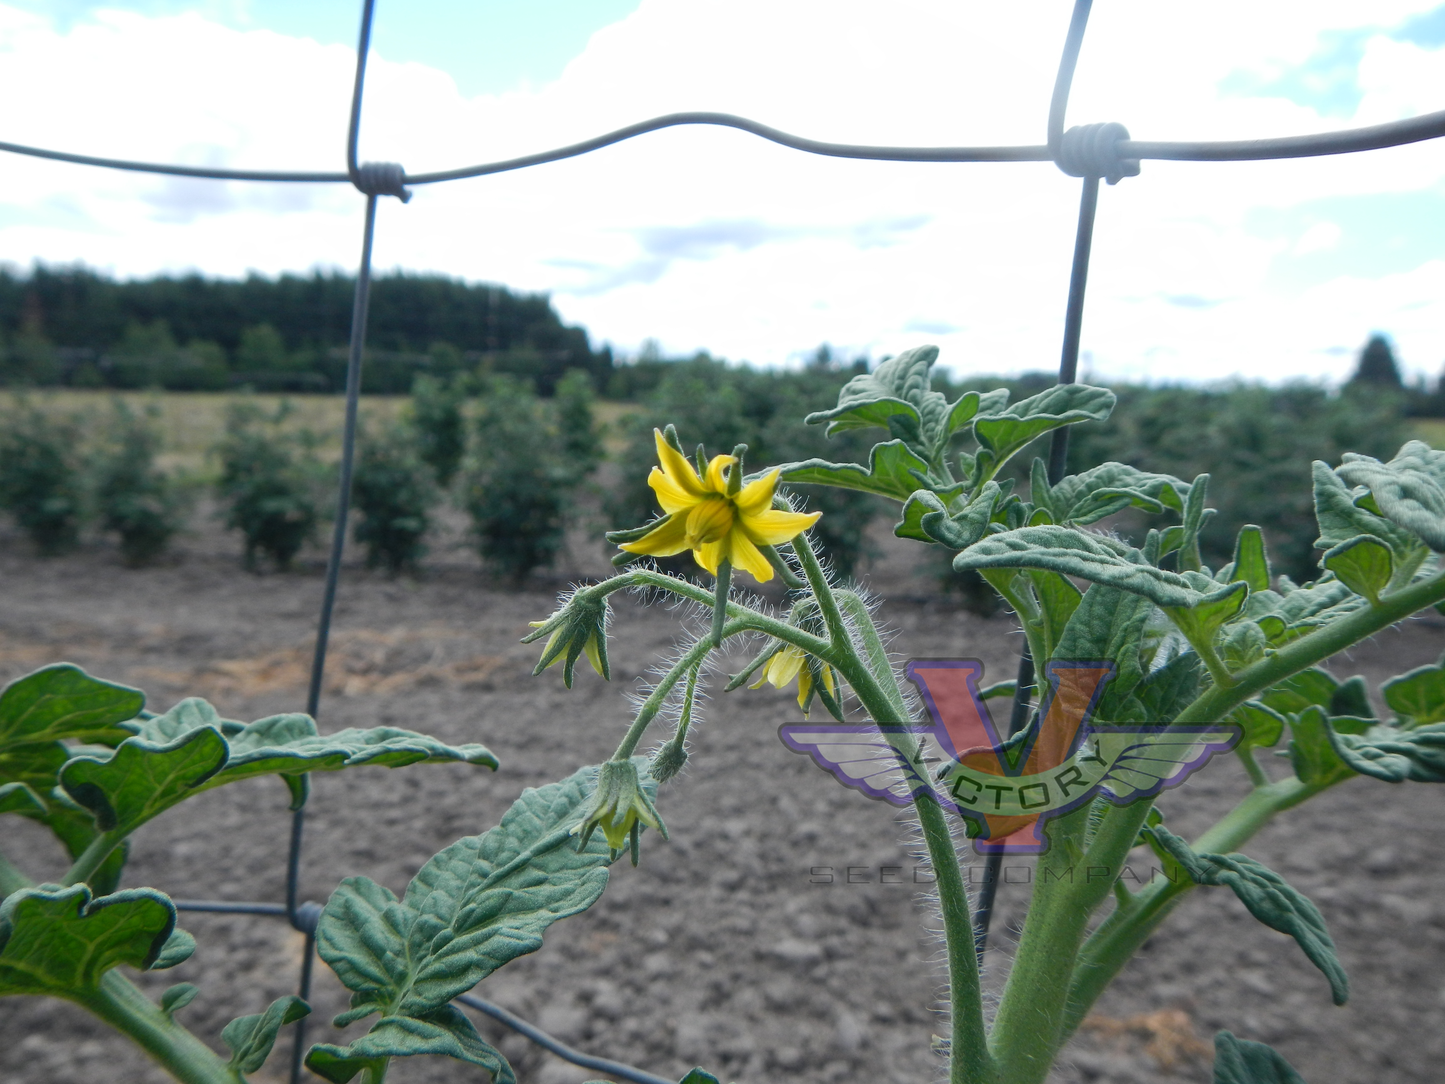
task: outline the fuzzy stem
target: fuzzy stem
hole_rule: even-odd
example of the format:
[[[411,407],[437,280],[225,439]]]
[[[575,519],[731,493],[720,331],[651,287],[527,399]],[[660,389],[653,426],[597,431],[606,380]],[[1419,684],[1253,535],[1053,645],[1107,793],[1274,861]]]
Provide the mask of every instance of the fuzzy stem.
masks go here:
[[[198,1038],[165,1014],[138,989],[114,969],[105,974],[95,988],[72,995],[77,1002],[127,1036],[178,1080],[186,1084],[244,1084],[243,1078]]]
[[[798,557],[824,620],[832,644],[840,649],[850,641],[848,630],[837,600],[805,533],[801,533],[791,542]]]
[[[1243,765],[1248,776],[1255,787],[1262,787],[1270,785],[1270,780],[1256,759],[1253,746],[1241,746],[1236,748],[1236,752]]]
[[[721,646],[727,614],[727,606],[733,569],[728,561],[724,560],[719,563],[716,576],[710,637],[712,646],[716,648]]]
[[[70,886],[88,881],[114,848],[125,838],[125,833],[112,830],[98,834],[86,849],[74,862],[66,874],[62,884],[66,886]]]

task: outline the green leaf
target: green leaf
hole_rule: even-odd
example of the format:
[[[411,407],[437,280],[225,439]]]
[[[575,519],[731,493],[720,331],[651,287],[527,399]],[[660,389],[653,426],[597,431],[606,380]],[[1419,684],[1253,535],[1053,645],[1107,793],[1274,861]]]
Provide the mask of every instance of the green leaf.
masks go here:
[[[1244,525],[1237,536],[1230,580],[1244,580],[1252,594],[1269,590],[1270,573],[1262,530],[1256,525]]]
[[[1277,1051],[1265,1044],[1237,1038],[1227,1030],[1222,1030],[1215,1036],[1215,1054],[1213,1084],[1305,1084],[1304,1080]]]
[[[1220,643],[1220,655],[1227,670],[1234,673],[1263,658],[1266,652],[1268,642],[1265,633],[1258,624],[1247,620],[1236,622],[1228,626]]]
[[[699,1067],[691,1070],[678,1084],[720,1084],[717,1077],[707,1072]]]
[[[1251,595],[1246,602],[1245,615],[1260,625],[1270,643],[1279,645],[1367,606],[1369,602],[1331,575],[1301,588],[1290,585],[1286,592],[1266,591]],[[1285,577],[1281,577],[1281,588],[1286,586]]]
[[[1101,696],[1094,716],[1101,721],[1115,721],[1118,708],[1133,691],[1143,676],[1139,650],[1145,624],[1151,609],[1149,602],[1140,596],[1094,583],[1085,591],[1058,638],[1050,661],[1086,662],[1109,661],[1115,663],[1115,674]]]
[[[1369,701],[1368,690],[1365,680],[1361,675],[1355,675],[1337,686],[1331,695],[1327,708],[1329,716],[1348,716],[1373,719],[1375,712]]]
[[[334,1084],[345,1084],[363,1070],[389,1058],[422,1055],[446,1056],[486,1069],[495,1084],[515,1084],[515,1074],[503,1055],[480,1037],[469,1019],[449,1004],[423,1017],[390,1016],[382,1018],[368,1034],[345,1047],[323,1044],[312,1046],[304,1061],[309,1069]]]
[[[151,965],[147,970],[165,970],[183,963],[193,955],[197,947],[195,937],[187,931],[177,927],[172,933]]]
[[[955,550],[965,549],[983,537],[993,516],[996,503],[1002,494],[997,482],[988,482],[958,512],[950,514],[942,500],[930,490],[920,490],[912,494],[905,504],[901,522],[895,526],[895,535],[931,542],[937,542]]]
[[[301,714],[274,715],[248,724],[222,719],[207,701],[189,697],[163,715],[143,721],[140,734],[125,741],[110,756],[103,753],[72,758],[60,771],[61,784],[76,802],[95,813],[97,826],[125,833],[192,794],[246,778],[270,774],[294,777],[309,772],[338,770],[367,764],[394,767],[420,762],[464,762],[496,768],[496,758],[481,745],[470,744],[453,748],[427,736],[398,728],[349,729],[320,736],[311,717]]]
[[[1327,672],[1318,668],[1309,668],[1290,676],[1267,690],[1260,698],[1268,707],[1285,715],[1296,714],[1313,705],[1327,708],[1340,683]]]
[[[1198,656],[1190,651],[1175,656],[1164,665],[1152,670],[1137,686],[1134,696],[1143,709],[1142,721],[1151,724],[1172,722],[1187,705],[1198,697],[1203,681],[1204,671]]]
[[[18,782],[0,784],[0,813],[45,814],[46,806],[42,799],[26,784]]]
[[[231,1051],[230,1066],[242,1074],[254,1073],[260,1069],[271,1052],[280,1029],[308,1015],[311,1009],[307,1002],[293,994],[276,999],[263,1013],[239,1017],[227,1024],[221,1034],[222,1040]]]
[[[1199,534],[1205,522],[1216,511],[1205,507],[1209,478],[1209,474],[1201,474],[1191,483],[1183,512],[1182,532],[1178,549],[1178,566],[1182,572],[1200,571],[1202,567],[1198,541]]]
[[[1321,915],[1315,906],[1281,877],[1255,860],[1241,854],[1224,855],[1194,852],[1185,841],[1160,826],[1148,830],[1199,885],[1230,887],[1254,917],[1271,928],[1293,937],[1307,957],[1328,979],[1334,1003],[1342,1006],[1348,998],[1348,980]]]
[[[63,663],[45,667],[13,682],[0,695],[0,752],[18,745],[67,739],[108,744],[117,744],[135,733],[134,728],[121,725],[135,718],[144,706],[145,695],[138,690],[93,678],[72,664]]]
[[[834,463],[817,458],[785,465],[780,468],[782,478],[789,483],[822,485],[855,490],[904,501],[921,487],[931,487],[927,463],[902,440],[891,440],[875,445],[870,451],[868,468],[852,463]]]
[[[1398,716],[1402,725],[1413,727],[1445,721],[1445,666],[1422,666],[1390,679],[1380,687],[1384,701]]]
[[[1304,784],[1324,788],[1356,775],[1355,769],[1336,752],[1333,736],[1337,731],[1355,734],[1364,733],[1373,724],[1373,720],[1344,717],[1330,718],[1322,708],[1312,705],[1297,714],[1288,715],[1292,738],[1289,747],[1290,759],[1296,775]]]
[[[196,985],[189,983],[180,983],[167,988],[162,994],[160,1000],[161,1011],[169,1018],[173,1017],[175,1013],[191,1003],[199,993],[199,989]]]
[[[1433,724],[1410,730],[1386,726],[1371,727],[1363,734],[1340,733],[1336,728],[1339,720],[1332,720],[1328,732],[1335,753],[1355,772],[1388,782],[1397,783],[1407,781],[1436,783],[1445,782],[1445,723]]]
[[[1104,421],[1110,415],[1117,397],[1109,390],[1076,383],[1057,385],[995,413],[976,418],[973,432],[981,447],[978,459],[977,482],[992,477],[1009,458],[1037,438],[1063,426],[1086,420]]]
[[[1244,735],[1239,748],[1255,747],[1262,748],[1273,747],[1281,738],[1286,721],[1285,717],[1259,700],[1248,700],[1232,713],[1229,719],[1242,727]]]
[[[1445,453],[1436,451],[1420,441],[1409,441],[1388,464],[1364,455],[1347,453],[1336,472],[1347,485],[1368,487],[1381,514],[1392,523],[1411,532],[1437,552],[1445,551]]]
[[[569,832],[586,810],[597,780],[597,767],[588,767],[559,783],[524,791],[498,825],[483,835],[464,838],[433,857],[416,875],[401,902],[388,890],[364,877],[345,879],[327,902],[318,929],[318,952],[353,993],[353,1019],[375,1010],[386,1016],[422,1017],[470,989],[505,962],[540,948],[543,932],[554,922],[589,908],[605,887],[611,852],[599,836],[579,852]]]
[[[152,888],[127,889],[95,899],[86,884],[62,888],[52,885],[19,890],[0,903],[0,995],[27,994],[72,997],[77,991],[93,989],[106,972],[122,963],[143,970],[155,964],[175,928],[176,910],[169,898]]]
[[[1213,643],[1219,630],[1227,623],[1239,615],[1247,598],[1248,588],[1244,582],[1237,581],[1209,591],[1213,581],[1204,573],[1189,571],[1181,575],[1202,597],[1194,605],[1180,606],[1163,606],[1164,611],[1196,649]]]
[[[1397,563],[1407,564],[1413,551],[1425,551],[1420,541],[1409,532],[1357,504],[1353,495],[1337,473],[1324,462],[1315,461],[1312,466],[1315,511],[1320,533],[1314,544],[1317,549],[1328,550],[1341,543],[1362,535],[1371,535],[1386,543],[1394,553]]]
[[[1031,569],[1026,573],[1033,586],[1040,610],[1039,620],[1034,623],[1042,635],[1052,657],[1054,645],[1058,643],[1081,602],[1082,594],[1072,582],[1056,572]]]
[[[1038,525],[990,535],[954,558],[954,569],[1040,568],[1082,578],[1143,596],[1161,607],[1189,608],[1242,595],[1240,584],[1212,585],[1201,591],[1188,578],[1146,564],[1141,552],[1111,538],[1054,525]]]
[[[1373,605],[1378,605],[1380,594],[1390,582],[1394,573],[1394,563],[1391,550],[1385,543],[1370,535],[1362,535],[1338,544],[1326,552],[1320,563],[1352,591],[1366,598]]]
[[[1155,515],[1169,508],[1181,511],[1189,490],[1189,484],[1169,475],[1148,473],[1122,463],[1107,462],[1076,475],[1065,476],[1056,486],[1049,486],[1043,460],[1036,458],[1031,474],[1031,503],[1047,510],[1055,524],[1088,525],[1131,506]]]

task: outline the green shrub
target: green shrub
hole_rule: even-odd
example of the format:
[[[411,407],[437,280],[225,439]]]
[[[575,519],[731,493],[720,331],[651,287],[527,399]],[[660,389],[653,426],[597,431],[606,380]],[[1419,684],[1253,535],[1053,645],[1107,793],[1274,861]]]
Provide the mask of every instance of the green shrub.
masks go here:
[[[222,476],[216,488],[227,508],[226,526],[244,533],[246,567],[254,570],[258,551],[270,557],[278,569],[286,569],[303,544],[311,538],[320,515],[316,491],[320,468],[314,454],[315,438],[307,432],[283,429],[282,424],[291,410],[286,402],[269,414],[253,403],[243,402],[229,406],[225,436],[216,449],[222,463]]]
[[[595,396],[591,377],[582,369],[570,369],[556,385],[553,401],[560,433],[562,449],[569,463],[588,474],[599,465],[604,455],[601,431],[594,418]]]
[[[158,558],[183,523],[183,499],[172,478],[156,467],[155,458],[161,446],[161,434],[155,423],[157,413],[153,407],[144,417],[135,413],[121,399],[115,399],[108,429],[91,465],[95,504],[103,530],[118,533],[124,563],[137,567]]]
[[[411,421],[416,433],[417,454],[433,471],[437,484],[444,488],[449,486],[464,457],[466,433],[463,405],[466,399],[466,378],[457,374],[448,382],[425,374],[415,378],[412,387]]]
[[[78,416],[47,411],[22,400],[0,417],[0,507],[9,513],[42,555],[56,555],[76,545],[84,511],[82,462],[79,450],[83,424]]]
[[[367,547],[367,567],[385,566],[392,574],[414,566],[425,550],[422,540],[430,525],[430,511],[438,499],[432,468],[419,458],[412,430],[394,425],[378,433],[362,432],[352,487],[352,502],[361,517],[354,530],[354,539]]]
[[[519,583],[532,569],[549,565],[564,542],[569,497],[582,478],[562,452],[553,405],[538,399],[530,386],[506,377],[496,377],[487,384],[476,420],[473,446],[465,479],[464,502],[471,517],[482,558],[497,573]]]

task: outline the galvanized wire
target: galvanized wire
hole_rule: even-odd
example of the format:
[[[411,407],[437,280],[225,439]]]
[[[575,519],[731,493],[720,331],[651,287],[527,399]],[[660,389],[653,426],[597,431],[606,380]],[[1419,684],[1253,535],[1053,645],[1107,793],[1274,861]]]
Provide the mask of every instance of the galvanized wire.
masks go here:
[[[147,162],[70,152],[0,141],[0,151],[68,163],[127,171],[225,181],[328,184],[349,183],[366,197],[362,252],[357,276],[348,358],[345,419],[335,521],[315,641],[306,711],[319,714],[330,628],[345,545],[369,297],[377,197],[411,198],[406,186],[448,182],[529,168],[586,154],[652,132],[676,126],[704,125],[737,129],[800,152],[839,158],[924,163],[1054,162],[1063,172],[1082,178],[1082,193],[1062,343],[1059,384],[1075,380],[1099,181],[1136,175],[1139,160],[1242,161],[1322,156],[1382,149],[1445,136],[1445,111],[1378,125],[1307,135],[1236,141],[1143,141],[1131,139],[1121,124],[1104,124],[1065,128],[1067,106],[1092,0],[1076,0],[1056,76],[1047,124],[1045,145],[906,147],[827,142],[794,135],[738,115],[701,111],[671,113],[641,121],[583,141],[522,156],[440,171],[409,174],[398,164],[358,162],[358,144],[375,0],[363,0],[344,172],[234,169]],[[305,936],[299,988],[302,997],[309,997],[320,904],[299,901],[300,859],[304,836],[304,808],[292,814],[284,903],[182,900],[176,906],[184,911],[284,917]],[[456,1000],[488,1015],[567,1061],[642,1084],[670,1084],[666,1079],[626,1065],[576,1051],[508,1011],[472,994]],[[1013,734],[1029,722],[1035,677],[1033,661],[1024,648],[1009,728]],[[1000,857],[991,855],[975,915],[976,947],[983,954],[998,880]],[[1063,475],[1068,451],[1068,429],[1054,432],[1048,463],[1048,478],[1055,484]],[[291,1084],[300,1081],[306,1020],[296,1023],[291,1066]]]

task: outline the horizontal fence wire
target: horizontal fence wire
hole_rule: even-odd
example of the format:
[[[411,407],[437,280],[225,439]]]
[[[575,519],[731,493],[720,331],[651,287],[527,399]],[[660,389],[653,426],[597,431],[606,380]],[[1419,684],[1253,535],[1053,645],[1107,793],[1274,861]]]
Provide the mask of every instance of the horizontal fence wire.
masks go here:
[[[1080,345],[1084,300],[1099,181],[1115,182],[1138,173],[1140,160],[1208,162],[1278,160],[1371,151],[1445,137],[1445,110],[1378,125],[1303,135],[1230,141],[1155,141],[1131,139],[1121,123],[1064,128],[1071,87],[1092,0],[1076,0],[1057,71],[1047,125],[1045,145],[925,147],[880,146],[822,141],[788,133],[742,116],[710,111],[675,112],[645,120],[579,142],[522,156],[447,170],[409,174],[399,164],[358,162],[358,143],[375,0],[363,0],[344,171],[251,170],[158,163],[83,154],[0,141],[0,152],[93,167],[212,180],[271,183],[350,184],[367,197],[349,351],[338,515],[329,555],[317,629],[307,709],[318,715],[330,628],[344,548],[367,312],[377,197],[411,198],[408,187],[504,173],[577,157],[662,129],[700,125],[735,129],[799,152],[845,159],[923,163],[1051,162],[1083,182],[1058,381],[1074,382]],[[299,991],[309,997],[320,904],[299,900],[300,858],[304,835],[304,808],[293,812],[284,903],[178,900],[180,911],[281,917],[305,935]],[[671,1084],[670,1080],[625,1064],[576,1051],[508,1010],[468,993],[455,1000],[489,1016],[564,1060],[638,1084]],[[1009,729],[1014,733],[1029,722],[1035,667],[1024,648]],[[976,947],[983,956],[997,881],[997,854],[991,855],[975,915]],[[1054,433],[1049,456],[1050,481],[1061,476],[1068,449],[1068,428]],[[296,1022],[290,1070],[292,1084],[301,1080],[306,1018]]]

